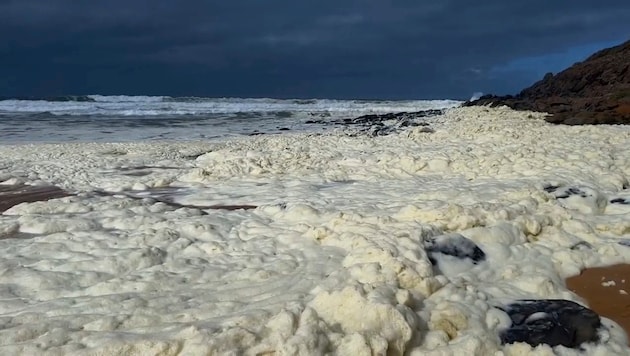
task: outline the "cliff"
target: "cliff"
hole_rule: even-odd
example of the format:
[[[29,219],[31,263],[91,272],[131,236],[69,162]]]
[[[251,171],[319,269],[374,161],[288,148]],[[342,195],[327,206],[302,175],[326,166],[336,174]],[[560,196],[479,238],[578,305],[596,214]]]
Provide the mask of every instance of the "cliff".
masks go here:
[[[468,106],[475,105],[486,105],[495,106],[506,105],[518,110],[530,110],[546,112],[551,115],[546,120],[553,123],[573,125],[586,124],[630,124],[630,40],[620,45],[597,52],[582,62],[577,63],[565,70],[555,75],[549,73],[541,80],[514,96],[502,96],[486,95],[477,100],[464,104]]]

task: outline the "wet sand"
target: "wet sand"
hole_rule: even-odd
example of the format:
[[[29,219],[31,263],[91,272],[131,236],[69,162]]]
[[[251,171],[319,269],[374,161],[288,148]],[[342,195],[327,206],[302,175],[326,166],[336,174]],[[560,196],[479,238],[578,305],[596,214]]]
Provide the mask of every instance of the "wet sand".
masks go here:
[[[181,204],[174,201],[174,199],[181,188],[171,187],[162,187],[160,188],[153,188],[143,191],[127,191],[119,192],[95,191],[94,193],[98,195],[105,196],[119,195],[121,194],[133,199],[141,199],[150,198],[175,208],[191,208],[205,210],[205,209],[216,210],[247,210],[256,209],[257,205],[243,204],[229,204],[207,205],[203,205]]]
[[[590,308],[602,316],[612,319],[625,329],[626,334],[630,334],[630,264],[621,264],[606,267],[592,268],[584,270],[580,275],[571,277],[566,280],[568,288],[583,298],[588,302]]]
[[[0,185],[0,214],[15,205],[25,202],[45,201],[51,199],[64,197],[73,195],[56,186],[39,186],[17,185]]]

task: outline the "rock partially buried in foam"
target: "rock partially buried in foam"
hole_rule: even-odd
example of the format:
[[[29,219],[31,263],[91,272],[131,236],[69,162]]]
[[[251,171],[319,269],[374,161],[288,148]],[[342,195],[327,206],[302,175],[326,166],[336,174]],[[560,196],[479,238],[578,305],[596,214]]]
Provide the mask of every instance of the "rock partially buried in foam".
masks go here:
[[[554,346],[562,345],[566,347],[575,348],[586,342],[594,342],[599,341],[598,330],[602,325],[599,315],[593,311],[574,302],[566,300],[547,299],[549,300],[520,300],[501,309],[507,313],[512,321],[512,325],[501,333],[500,337],[503,344],[509,344],[519,342],[524,342],[534,347],[543,344]]]
[[[449,234],[432,237],[425,241],[425,249],[429,256],[431,263],[435,265],[440,254],[455,257],[461,259],[470,259],[474,265],[485,260],[486,256],[483,250],[482,250],[471,240],[457,233]]]
[[[611,204],[613,204],[630,205],[630,199],[624,198],[615,198],[610,201]]]
[[[593,189],[587,187],[567,186],[562,186],[548,185],[543,189],[547,192],[553,195],[560,203],[565,208],[579,211],[586,214],[599,214],[604,212],[608,203],[606,198],[599,192]]]

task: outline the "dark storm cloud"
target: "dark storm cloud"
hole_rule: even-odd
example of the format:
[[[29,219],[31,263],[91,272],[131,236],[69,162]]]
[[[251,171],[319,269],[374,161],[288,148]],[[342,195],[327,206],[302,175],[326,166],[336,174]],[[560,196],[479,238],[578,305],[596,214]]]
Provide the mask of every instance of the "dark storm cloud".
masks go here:
[[[544,1],[515,2],[501,1],[470,2],[461,0],[447,1],[339,1],[321,0],[317,2],[242,0],[238,1],[76,0],[0,0],[0,76],[0,95],[52,95],[68,93],[109,93],[232,96],[331,97],[465,97],[478,90],[499,92],[514,91],[536,79],[521,69],[499,78],[495,69],[522,58],[563,52],[569,48],[586,44],[625,40],[630,33],[630,4],[626,1],[574,1],[570,4]]]

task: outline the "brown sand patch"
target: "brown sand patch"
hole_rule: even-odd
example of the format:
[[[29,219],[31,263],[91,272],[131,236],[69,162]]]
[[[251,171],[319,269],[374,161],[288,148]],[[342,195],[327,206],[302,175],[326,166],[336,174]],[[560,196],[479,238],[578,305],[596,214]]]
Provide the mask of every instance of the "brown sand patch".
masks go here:
[[[15,205],[25,202],[47,201],[51,199],[64,197],[73,195],[55,186],[39,186],[17,185],[0,185],[0,214]]]
[[[602,316],[606,317],[613,320],[623,327],[627,334],[630,334],[630,264],[620,264],[612,266],[586,269],[580,275],[571,277],[566,280],[568,288],[583,298],[588,302],[590,308]]]
[[[630,116],[630,104],[620,104],[618,108],[617,106],[616,112],[622,115],[629,116]]]

